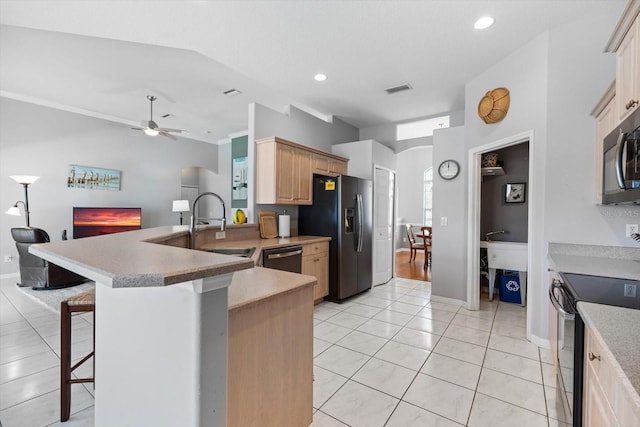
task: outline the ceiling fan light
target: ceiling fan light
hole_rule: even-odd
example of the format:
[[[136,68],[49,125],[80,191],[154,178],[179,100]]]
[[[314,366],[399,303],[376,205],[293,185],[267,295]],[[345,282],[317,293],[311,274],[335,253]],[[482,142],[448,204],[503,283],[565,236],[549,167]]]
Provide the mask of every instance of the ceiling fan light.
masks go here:
[[[474,24],[474,28],[480,30],[488,28],[494,24],[495,20],[493,17],[489,16],[484,16],[477,20]]]
[[[152,129],[148,127],[143,130],[146,135],[151,136],[157,136],[159,133],[160,132],[154,129]]]

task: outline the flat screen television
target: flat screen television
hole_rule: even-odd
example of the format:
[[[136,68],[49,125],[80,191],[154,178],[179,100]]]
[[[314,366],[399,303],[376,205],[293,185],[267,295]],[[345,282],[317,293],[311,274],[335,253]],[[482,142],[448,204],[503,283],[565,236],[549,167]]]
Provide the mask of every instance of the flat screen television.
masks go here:
[[[81,207],[73,207],[73,239],[115,233],[126,231],[141,229],[141,208],[113,208]]]

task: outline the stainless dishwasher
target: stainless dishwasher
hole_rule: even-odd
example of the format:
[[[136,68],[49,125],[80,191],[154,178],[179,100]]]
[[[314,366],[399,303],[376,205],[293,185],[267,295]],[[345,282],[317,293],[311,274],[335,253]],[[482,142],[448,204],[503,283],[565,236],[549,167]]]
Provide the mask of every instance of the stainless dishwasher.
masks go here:
[[[298,245],[283,247],[269,249],[265,249],[263,252],[263,267],[298,273],[301,273],[302,265],[302,246]]]

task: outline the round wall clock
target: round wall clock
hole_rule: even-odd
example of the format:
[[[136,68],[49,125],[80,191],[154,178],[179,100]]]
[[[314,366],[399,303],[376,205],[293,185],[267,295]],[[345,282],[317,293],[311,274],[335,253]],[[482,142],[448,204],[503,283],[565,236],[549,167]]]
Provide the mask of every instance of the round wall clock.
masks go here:
[[[460,167],[458,163],[454,160],[444,160],[440,165],[438,169],[438,174],[439,172],[440,177],[446,180],[451,180],[457,177],[460,171]]]

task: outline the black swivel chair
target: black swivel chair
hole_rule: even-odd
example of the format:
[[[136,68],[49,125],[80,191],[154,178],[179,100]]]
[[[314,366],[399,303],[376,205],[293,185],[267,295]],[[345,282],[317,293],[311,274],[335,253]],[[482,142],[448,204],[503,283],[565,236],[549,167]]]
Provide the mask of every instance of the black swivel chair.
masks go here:
[[[30,253],[28,250],[31,245],[37,243],[46,243],[51,241],[46,231],[38,228],[28,227],[11,228],[12,237],[15,241],[19,256],[19,261],[21,281],[18,285],[24,287],[31,287],[37,290],[42,290],[62,288],[80,284],[88,280],[88,279],[45,260]]]

